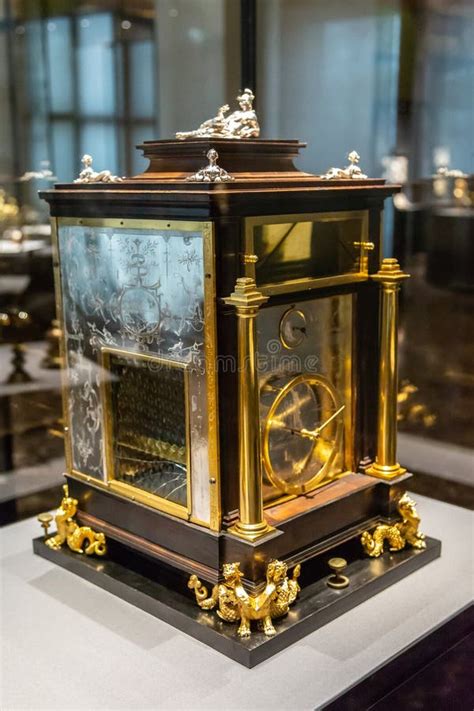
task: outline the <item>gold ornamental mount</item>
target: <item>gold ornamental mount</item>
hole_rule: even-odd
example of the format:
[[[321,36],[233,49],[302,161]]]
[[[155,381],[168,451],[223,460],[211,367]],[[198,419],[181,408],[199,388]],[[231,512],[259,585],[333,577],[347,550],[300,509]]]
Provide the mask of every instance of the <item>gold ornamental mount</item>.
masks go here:
[[[419,530],[420,522],[420,518],[417,512],[415,502],[405,493],[400,499],[398,503],[398,511],[403,520],[392,525],[386,524],[379,524],[371,534],[369,531],[364,531],[361,537],[361,542],[365,552],[371,557],[379,557],[384,551],[385,543],[389,544],[389,550],[393,552],[401,550],[408,544],[416,549],[426,549],[425,536]]]
[[[251,621],[257,621],[265,635],[272,636],[276,634],[272,620],[284,616],[295,601],[300,589],[298,578],[300,574],[300,564],[294,568],[290,579],[287,574],[287,564],[277,560],[272,560],[267,564],[265,589],[258,594],[251,594],[246,591],[242,582],[243,575],[238,562],[223,565],[224,582],[214,586],[209,597],[207,589],[195,575],[191,576],[188,582],[188,588],[194,590],[196,601],[200,608],[206,610],[212,610],[217,607],[217,615],[226,622],[240,622],[237,634],[241,637],[249,637],[251,633]]]
[[[73,518],[77,512],[78,500],[69,496],[68,484],[63,485],[64,496],[55,516],[55,521],[57,528],[57,533],[53,536],[45,540],[45,544],[53,550],[58,550],[66,543],[72,551],[80,554],[104,556],[107,551],[106,541],[104,533],[100,532],[96,532],[91,528],[86,526],[80,527]],[[49,514],[41,514],[37,517],[46,533],[47,529],[45,525],[51,521]]]

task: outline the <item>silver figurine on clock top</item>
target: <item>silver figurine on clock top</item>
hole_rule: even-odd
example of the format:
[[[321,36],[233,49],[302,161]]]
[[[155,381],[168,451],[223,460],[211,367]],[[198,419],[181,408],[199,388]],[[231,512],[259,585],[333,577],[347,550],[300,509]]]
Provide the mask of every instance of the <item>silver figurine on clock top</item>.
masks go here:
[[[226,116],[230,106],[226,104],[219,108],[216,116],[203,122],[198,129],[186,132],[177,132],[175,137],[181,140],[192,138],[237,139],[259,138],[260,133],[260,129],[255,110],[253,108],[253,102],[255,98],[253,92],[247,88],[236,98],[241,108]]]

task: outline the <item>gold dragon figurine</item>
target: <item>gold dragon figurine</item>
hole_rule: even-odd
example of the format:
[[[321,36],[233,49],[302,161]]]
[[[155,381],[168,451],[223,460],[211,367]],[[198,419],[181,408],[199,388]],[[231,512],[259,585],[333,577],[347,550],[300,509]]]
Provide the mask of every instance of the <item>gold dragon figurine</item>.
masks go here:
[[[249,594],[245,589],[242,583],[243,574],[240,569],[240,563],[230,563],[223,566],[224,582],[214,586],[210,598],[206,588],[196,576],[192,575],[188,582],[188,587],[194,591],[197,603],[203,610],[211,610],[218,606],[217,615],[226,622],[236,622],[240,620],[238,635],[242,637],[249,637],[251,633],[250,621],[258,621],[261,629],[268,637],[277,634],[271,619],[280,618],[287,613],[291,604],[295,601],[300,589],[297,579],[300,574],[300,565],[295,566],[291,579],[287,575],[287,564],[277,560],[273,560],[268,563],[266,574],[266,584],[264,590],[256,595]]]
[[[422,549],[426,548],[425,536],[419,530],[420,518],[417,512],[415,502],[405,493],[400,499],[398,503],[398,510],[403,520],[392,525],[384,524],[379,524],[371,534],[369,531],[364,531],[361,537],[361,542],[364,549],[367,554],[372,557],[378,557],[383,553],[385,541],[388,542],[390,551],[398,551],[404,548],[408,544],[417,549]]]
[[[70,497],[67,484],[63,486],[64,496],[58,509],[55,516],[55,520],[57,528],[57,534],[45,540],[46,545],[55,550],[59,550],[65,542],[71,550],[77,553],[89,555],[95,554],[102,557],[107,551],[105,535],[100,532],[96,532],[91,528],[87,526],[79,526],[73,518],[77,511],[78,503],[77,499]]]

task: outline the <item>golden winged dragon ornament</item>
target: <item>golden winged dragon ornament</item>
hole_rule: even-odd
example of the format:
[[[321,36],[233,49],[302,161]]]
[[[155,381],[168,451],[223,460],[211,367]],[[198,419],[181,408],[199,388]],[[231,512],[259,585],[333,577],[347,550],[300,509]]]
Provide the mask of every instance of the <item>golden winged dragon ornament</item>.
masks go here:
[[[217,607],[217,615],[226,622],[240,622],[237,634],[242,637],[249,637],[251,633],[251,621],[258,621],[261,630],[268,636],[276,635],[272,620],[281,617],[287,613],[291,604],[295,601],[300,589],[298,578],[300,574],[300,565],[295,566],[291,579],[287,574],[287,565],[281,561],[273,560],[267,566],[265,588],[259,594],[253,595],[247,592],[242,583],[243,574],[240,568],[240,563],[230,563],[223,566],[223,582],[214,586],[210,598],[206,588],[195,575],[190,576],[188,587],[194,591],[197,603],[203,610],[211,610]]]
[[[77,511],[78,503],[77,499],[69,496],[68,485],[63,485],[64,496],[58,509],[55,516],[55,521],[57,528],[57,533],[49,538],[47,538],[45,542],[47,546],[54,550],[59,550],[65,542],[73,552],[82,554],[104,556],[107,550],[105,534],[101,532],[96,532],[91,528],[87,526],[79,526],[73,518]]]
[[[417,512],[415,503],[406,493],[398,500],[398,511],[403,520],[392,525],[386,524],[379,524],[372,533],[365,531],[362,533],[361,540],[362,545],[366,553],[371,557],[378,557],[383,553],[385,542],[388,543],[390,551],[397,551],[402,549],[408,544],[416,549],[426,549],[425,536],[419,530],[420,518]]]

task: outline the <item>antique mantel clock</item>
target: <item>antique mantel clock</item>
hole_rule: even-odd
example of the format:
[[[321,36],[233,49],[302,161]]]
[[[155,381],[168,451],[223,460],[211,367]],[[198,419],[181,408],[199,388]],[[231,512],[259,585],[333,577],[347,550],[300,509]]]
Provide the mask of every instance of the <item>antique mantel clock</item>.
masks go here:
[[[250,666],[438,555],[440,544],[419,534],[416,509],[406,493],[408,475],[396,460],[397,330],[397,291],[404,276],[395,259],[382,259],[381,220],[384,200],[398,188],[363,175],[354,152],[349,166],[317,176],[299,172],[292,163],[304,145],[294,140],[260,140],[250,91],[239,96],[240,109],[227,116],[226,107],[197,130],[170,140],[146,142],[141,148],[151,163],[144,173],[128,180],[93,170],[89,155],[77,181],[43,193],[51,208],[56,258],[57,306],[63,334],[65,435],[67,462],[65,496],[56,515],[57,534],[36,541],[34,550],[185,630]],[[328,562],[337,575],[328,580]]]

